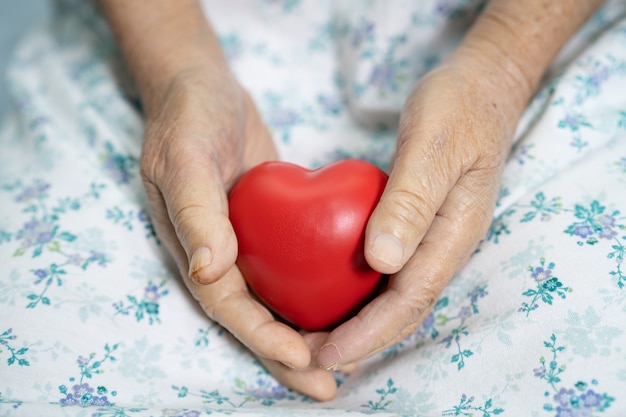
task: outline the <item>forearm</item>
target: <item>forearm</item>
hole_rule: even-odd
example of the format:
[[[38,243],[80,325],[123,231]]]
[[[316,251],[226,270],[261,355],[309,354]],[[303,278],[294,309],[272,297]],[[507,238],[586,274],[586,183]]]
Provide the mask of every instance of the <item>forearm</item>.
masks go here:
[[[459,48],[459,55],[468,55],[481,60],[490,68],[486,69],[482,76],[501,78],[501,85],[509,91],[502,91],[510,101],[511,111],[521,113],[536,89],[543,75],[558,52],[579,27],[584,23],[604,1],[597,0],[492,0],[469,32]]]
[[[98,5],[109,24],[119,45],[147,112],[176,77],[185,72],[199,68],[210,68],[228,72],[228,66],[217,39],[205,17],[198,0],[99,0]]]

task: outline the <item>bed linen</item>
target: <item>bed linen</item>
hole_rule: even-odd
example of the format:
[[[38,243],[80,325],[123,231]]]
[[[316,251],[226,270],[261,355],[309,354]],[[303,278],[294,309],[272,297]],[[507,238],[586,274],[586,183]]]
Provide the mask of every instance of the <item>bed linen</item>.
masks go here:
[[[626,7],[623,1],[609,2],[582,28],[557,58],[520,123],[504,177],[490,232],[467,265],[453,278],[420,328],[403,342],[365,361],[353,375],[335,374],[339,387],[337,399],[320,404],[279,385],[233,337],[205,317],[186,291],[153,230],[138,170],[143,125],[140,105],[106,25],[88,2],[60,1],[51,22],[33,29],[16,50],[7,75],[14,108],[0,130],[0,416],[125,416],[194,417],[206,415],[295,416],[379,415],[384,416],[626,416],[626,81]],[[387,170],[393,152],[397,115],[412,84],[454,48],[483,5],[473,0],[394,1],[204,0],[207,16],[216,28],[233,69],[255,99],[284,159],[311,168],[349,157],[368,160]]]

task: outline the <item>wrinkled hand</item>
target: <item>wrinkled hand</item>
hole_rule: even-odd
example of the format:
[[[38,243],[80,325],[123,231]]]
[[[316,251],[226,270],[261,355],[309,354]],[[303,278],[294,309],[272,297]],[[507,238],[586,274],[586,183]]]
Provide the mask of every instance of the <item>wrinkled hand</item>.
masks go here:
[[[205,68],[196,68],[180,74],[171,82],[148,112],[141,164],[142,174],[157,234],[172,255],[189,290],[209,317],[222,325],[255,354],[271,373],[286,385],[317,399],[325,400],[335,395],[336,385],[332,374],[317,368],[309,368],[312,350],[316,350],[322,340],[318,335],[302,336],[287,326],[274,320],[270,312],[250,295],[242,276],[235,264],[237,253],[237,241],[228,218],[227,192],[240,175],[258,163],[277,158],[271,137],[250,97],[230,74]]]
[[[325,341],[316,358],[318,365],[326,369],[336,369],[369,356],[399,342],[412,333],[427,315],[444,287],[471,255],[488,230],[496,201],[502,169],[510,148],[510,142],[519,114],[505,88],[495,77],[489,77],[489,67],[468,57],[452,58],[418,83],[407,100],[400,119],[397,148],[388,184],[380,201],[369,221],[366,232],[365,255],[368,262],[375,270],[392,275],[387,289],[354,317],[334,330]]]

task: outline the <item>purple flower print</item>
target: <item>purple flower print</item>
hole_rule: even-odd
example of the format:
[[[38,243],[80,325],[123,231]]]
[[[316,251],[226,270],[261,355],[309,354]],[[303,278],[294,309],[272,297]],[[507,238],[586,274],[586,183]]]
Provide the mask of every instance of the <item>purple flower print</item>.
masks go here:
[[[472,315],[472,311],[470,307],[468,306],[464,306],[459,310],[458,317],[462,320],[464,320],[468,318]]]
[[[578,113],[574,114],[568,113],[563,119],[559,121],[558,126],[560,128],[567,128],[574,132],[578,131],[582,127],[589,127],[592,125],[585,119],[584,115]]]
[[[479,298],[483,298],[487,295],[489,294],[486,290],[486,286],[481,286],[479,285],[474,288],[469,294],[468,292],[468,296],[472,305],[476,304]]]
[[[70,264],[78,266],[82,265],[83,261],[84,263],[84,258],[78,253],[73,253],[75,254],[70,254],[67,258],[67,262]]]
[[[351,43],[353,48],[358,48],[362,43],[366,39],[374,32],[375,27],[374,22],[363,19],[355,29],[352,34],[352,41]]]
[[[325,95],[319,95],[317,100],[320,105],[325,113],[330,114],[336,115],[340,113],[342,108],[342,103],[339,97],[335,96]]]
[[[576,224],[573,229],[573,234],[578,236],[582,238],[586,238],[592,236],[594,233],[593,228],[589,225],[585,223],[579,223],[581,224]]]
[[[425,319],[422,323],[417,332],[416,335],[419,338],[423,338],[432,337],[433,339],[439,334],[436,328],[435,323],[435,315],[432,311]]]
[[[391,62],[386,62],[381,64],[374,67],[370,76],[369,84],[376,87],[381,90],[382,90],[386,87],[394,85],[394,71],[393,66]]]
[[[544,268],[543,266],[539,266],[534,268],[531,274],[532,278],[537,282],[542,282],[552,277],[552,270],[548,268]]]
[[[615,217],[605,214],[596,219],[601,226],[603,230],[597,235],[601,238],[609,239],[613,239],[617,235],[617,231],[613,230],[616,224]]]
[[[80,403],[78,398],[73,395],[75,394],[70,393],[68,394],[67,394],[65,398],[60,399],[60,403],[65,406],[70,406],[77,405]]]
[[[111,405],[106,395],[100,396],[93,394],[95,390],[86,383],[81,384],[75,384],[72,388],[72,393],[67,393],[65,398],[61,398],[59,402],[65,406],[74,406],[76,405],[85,407],[88,406],[106,406]]]
[[[568,405],[562,404],[556,407],[556,417],[591,417],[594,415],[594,411],[603,408],[602,396],[596,393],[592,390],[588,390],[586,393],[582,394],[578,397],[574,395],[568,396]],[[573,390],[570,390],[573,394]]]
[[[55,222],[47,221],[41,221],[33,218],[32,220],[24,224],[22,230],[19,231],[17,235],[17,239],[22,241],[22,248],[25,249],[35,245],[43,245],[49,242],[54,238],[58,226],[53,223]]]
[[[164,417],[200,417],[201,413],[195,410],[166,409],[161,412],[163,416]]]
[[[159,291],[159,287],[157,285],[151,284],[153,285],[148,285],[145,289],[144,296],[144,300],[148,302],[151,302],[156,303],[160,299],[161,295]]]
[[[580,396],[581,404],[583,406],[586,408],[596,408],[601,406],[602,396],[590,389],[588,391]]]
[[[273,404],[277,400],[282,400],[288,398],[289,394],[286,388],[277,384],[272,384],[271,380],[261,376],[253,384],[246,386],[241,394],[261,400],[261,404],[268,406]]]
[[[454,338],[454,336],[453,335],[449,335],[442,339],[440,343],[445,345],[446,348],[449,348],[451,345]]]
[[[575,383],[573,388],[568,389],[563,387],[557,388],[557,384],[562,381],[560,374],[565,371],[565,366],[560,366],[557,362],[557,357],[558,353],[564,350],[565,346],[557,346],[556,340],[556,336],[552,334],[549,342],[544,341],[544,345],[552,351],[552,359],[547,367],[545,358],[541,356],[540,361],[541,367],[533,370],[534,374],[538,377],[547,381],[556,392],[552,398],[553,404],[544,403],[544,410],[556,412],[555,417],[592,417],[596,415],[596,411],[601,412],[610,407],[611,403],[614,399],[605,393],[601,394],[596,393],[593,389],[588,388],[589,385],[583,381],[579,381]],[[595,385],[598,383],[595,379],[590,382]]]
[[[90,405],[92,406],[99,407],[107,406],[111,405],[106,395],[102,396],[92,396],[91,401]]]
[[[0,334],[0,345],[3,345],[8,346],[8,340],[14,340],[18,337],[16,335],[12,334],[12,328],[8,328],[4,333]]]
[[[576,395],[574,389],[569,389],[561,388],[558,393],[554,396],[554,399],[558,404],[556,408],[557,413],[556,416],[563,417],[590,417],[593,415],[592,411],[597,408],[602,406],[602,397],[590,389],[585,393],[579,396]]]
[[[151,220],[150,216],[147,210],[146,209],[142,209],[138,212],[137,216],[140,222],[150,222]]]
[[[39,181],[36,181],[34,185],[26,187],[22,190],[22,192],[15,197],[15,202],[27,202],[33,199],[37,199],[44,196],[46,192],[50,187],[50,184]]]
[[[445,18],[450,17],[454,14],[456,10],[457,4],[448,0],[443,0],[438,2],[435,8],[435,13]]]
[[[89,364],[90,360],[90,358],[88,357],[86,358],[81,355],[77,358],[77,362],[78,366],[82,368],[85,367]]]
[[[105,254],[100,252],[92,251],[89,257],[87,258],[86,263],[96,263],[100,266],[104,266],[108,263],[108,259],[107,259]]]
[[[442,18],[449,20],[455,20],[465,18],[469,15],[474,12],[475,6],[476,5],[472,5],[472,2],[467,2],[455,0],[439,0],[436,5],[434,9],[434,13]]]
[[[608,239],[612,239],[617,236],[618,232],[612,229],[604,229],[597,235],[601,238]]]
[[[614,217],[607,214],[601,216],[597,219],[600,225],[601,225],[605,228],[611,228],[615,227],[616,223],[615,219]]]
[[[288,393],[286,389],[281,385],[274,385],[270,390],[266,391],[266,393],[260,398],[263,398],[275,400],[281,400],[286,398]]]
[[[117,156],[110,155],[104,160],[103,167],[104,169],[117,184],[127,184],[130,180],[131,174],[126,166],[123,159]]]
[[[590,88],[596,90],[600,87],[601,84],[609,78],[611,70],[607,67],[603,67],[585,79],[585,84]]]
[[[429,328],[434,325],[435,321],[435,318],[433,313],[431,312],[422,323],[422,327],[425,328]]]
[[[186,411],[181,414],[175,417],[198,417],[200,416],[200,412],[193,410],[189,410],[191,411]]]
[[[105,152],[100,157],[104,171],[118,184],[127,184],[133,176],[133,168],[138,165],[138,159],[131,155],[124,155],[117,152],[112,143],[108,142],[105,145]]]
[[[574,414],[573,410],[569,407],[565,407],[557,406],[556,409],[556,417],[578,417],[578,414]]]
[[[559,404],[564,407],[568,407],[571,405],[570,400],[574,395],[575,393],[574,389],[571,389],[561,388],[558,393],[554,395],[554,400]]]
[[[33,272],[37,279],[36,283],[38,283],[45,279],[48,275],[48,271],[44,269],[37,269],[33,271]]]
[[[273,127],[278,129],[283,128],[287,128],[292,126],[296,124],[300,121],[300,117],[295,111],[287,109],[275,109],[269,113],[268,124]]]

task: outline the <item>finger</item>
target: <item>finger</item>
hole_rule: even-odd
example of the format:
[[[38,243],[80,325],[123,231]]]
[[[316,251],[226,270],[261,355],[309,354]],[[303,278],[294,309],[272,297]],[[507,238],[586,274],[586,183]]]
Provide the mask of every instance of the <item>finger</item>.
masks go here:
[[[318,401],[329,401],[335,397],[337,390],[337,385],[332,373],[318,368],[309,368],[305,370],[292,370],[278,362],[272,361],[265,358],[258,358],[264,367],[283,385],[302,393]]]
[[[222,325],[257,356],[268,359],[278,361],[292,368],[302,369],[308,367],[311,361],[311,355],[309,347],[300,334],[288,326],[275,320],[270,312],[258,302],[252,298],[238,269],[234,266],[222,279],[210,285],[200,285],[190,280],[186,280],[189,290],[199,303],[208,316]]]
[[[445,140],[443,136],[433,137],[431,132],[412,131],[400,132],[397,152],[389,180],[378,204],[369,219],[365,236],[365,256],[368,263],[373,269],[385,274],[392,274],[398,272],[412,256],[449,192],[462,173],[462,161],[457,160],[453,140]],[[446,132],[445,138],[454,138],[454,132]],[[421,117],[417,111],[416,119]]]
[[[380,346],[371,352],[368,356],[372,356],[392,347],[393,346],[403,341],[411,335],[417,331],[421,324],[430,313],[433,306],[431,306],[424,311],[424,312],[416,322],[408,326],[403,330],[397,334],[395,338],[390,340],[385,344]],[[358,362],[354,362],[346,365],[338,365],[338,370],[344,373],[348,373],[352,372],[354,366]]]
[[[184,249],[179,242],[174,229],[171,224],[163,198],[158,188],[151,183],[145,183],[144,186],[149,204],[151,220],[159,240],[174,260],[182,276],[187,276],[188,272],[188,260]]]
[[[234,264],[237,254],[237,241],[228,217],[227,201],[222,178],[216,163],[204,152],[194,152],[193,147],[170,147],[164,160],[155,168],[144,168],[142,172],[145,185],[151,200],[151,209],[158,212],[159,226],[163,229],[167,227],[167,223],[171,223],[177,239],[181,244],[185,257],[176,259],[182,274],[199,283],[207,284],[215,281],[225,274]],[[155,166],[153,152],[147,152],[145,159],[150,161],[145,166]],[[168,238],[168,243],[172,244],[173,240]]]
[[[318,352],[325,342],[328,336],[328,332],[316,332],[312,333],[308,333],[304,335],[304,339],[308,346],[311,352]],[[339,371],[345,374],[350,374],[358,369],[359,362],[352,362],[354,363],[344,364],[340,368],[336,369],[331,369]],[[313,356],[312,361],[310,367],[318,368],[322,367],[315,361],[316,356]]]
[[[363,359],[406,337],[423,320],[450,279],[467,260],[485,234],[491,217],[489,213],[495,203],[496,190],[486,178],[493,178],[493,173],[476,172],[465,175],[450,193],[413,257],[399,273],[393,276],[388,289],[359,312],[356,316],[332,331],[315,360],[323,369],[336,369],[344,364]]]
[[[285,325],[275,321],[269,311],[252,298],[238,269],[234,266],[221,280],[208,286],[199,284],[187,278],[183,279],[190,292],[210,318],[218,322],[230,332],[254,353],[258,356],[280,361],[293,368],[304,368],[309,365],[311,358],[310,351],[306,343],[298,333]],[[178,263],[186,264],[186,254],[176,237],[173,227],[169,222],[167,213],[162,204],[155,204],[156,209],[153,214],[156,228],[160,223],[160,235],[170,252]],[[154,195],[154,188],[147,188],[149,197],[155,199],[161,198],[159,194]]]

